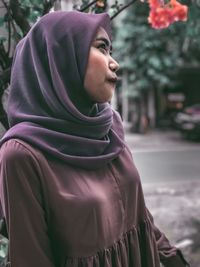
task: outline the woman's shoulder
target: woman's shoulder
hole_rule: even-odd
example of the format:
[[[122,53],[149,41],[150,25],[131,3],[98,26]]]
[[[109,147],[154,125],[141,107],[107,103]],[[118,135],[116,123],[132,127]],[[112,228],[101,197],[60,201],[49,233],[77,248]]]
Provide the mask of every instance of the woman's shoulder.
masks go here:
[[[35,160],[39,157],[39,153],[38,152],[34,147],[27,143],[21,140],[17,139],[9,139],[2,144],[0,150],[0,158],[1,160],[12,161],[14,160],[19,162],[20,161],[26,161],[29,159]]]

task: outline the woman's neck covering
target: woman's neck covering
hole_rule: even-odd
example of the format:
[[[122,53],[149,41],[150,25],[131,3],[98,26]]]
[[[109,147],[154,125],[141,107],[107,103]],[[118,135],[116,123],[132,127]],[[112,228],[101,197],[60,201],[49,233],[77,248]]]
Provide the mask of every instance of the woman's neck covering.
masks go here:
[[[123,131],[119,116],[113,111],[108,103],[100,104],[95,104],[91,102],[83,86],[90,47],[92,42],[95,37],[99,27],[104,27],[110,38],[111,34],[109,15],[105,14],[88,14],[75,11],[68,12],[64,11],[57,11],[44,16],[35,24],[25,38],[22,39],[17,46],[14,57],[11,76],[10,93],[7,110],[10,128],[1,140],[1,144],[7,140],[13,138],[20,139],[27,142],[40,150],[47,156],[53,159],[61,160],[72,165],[88,169],[94,169],[102,167],[118,156],[124,146],[123,137]]]

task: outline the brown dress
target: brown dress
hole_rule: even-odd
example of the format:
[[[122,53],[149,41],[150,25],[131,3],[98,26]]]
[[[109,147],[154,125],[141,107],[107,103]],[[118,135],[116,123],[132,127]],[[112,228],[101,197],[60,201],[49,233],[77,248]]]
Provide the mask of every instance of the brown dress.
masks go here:
[[[159,267],[161,262],[168,267],[182,267],[187,265],[180,251],[170,245],[166,237],[154,225],[153,220],[145,205],[139,176],[133,162],[131,154],[125,146],[119,157],[103,168],[95,171],[76,168],[44,156],[40,151],[19,140],[12,139],[3,144],[0,151],[0,195],[8,229],[9,239],[9,256],[12,267]]]

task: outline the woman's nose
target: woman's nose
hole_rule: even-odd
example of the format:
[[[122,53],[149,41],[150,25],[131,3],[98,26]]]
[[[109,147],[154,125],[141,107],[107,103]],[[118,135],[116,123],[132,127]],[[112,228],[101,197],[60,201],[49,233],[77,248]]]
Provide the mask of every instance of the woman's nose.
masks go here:
[[[111,56],[110,58],[109,67],[113,72],[117,72],[118,68],[119,70],[119,65],[116,60],[114,60]]]

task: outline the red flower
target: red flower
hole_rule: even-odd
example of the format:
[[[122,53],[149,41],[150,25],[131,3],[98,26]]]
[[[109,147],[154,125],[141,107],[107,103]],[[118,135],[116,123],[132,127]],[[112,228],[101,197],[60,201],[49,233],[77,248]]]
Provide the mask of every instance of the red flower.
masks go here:
[[[169,8],[163,7],[156,7],[158,8],[151,9],[148,19],[149,23],[151,24],[153,28],[159,29],[160,28],[164,28],[168,27],[172,22],[173,24],[173,17],[171,15],[171,10]]]
[[[152,26],[154,28],[159,29],[168,27],[171,24],[176,21],[186,21],[187,19],[188,7],[184,5],[181,4],[175,0],[170,0],[170,2],[166,4],[163,1],[159,0],[149,0],[150,12],[148,19],[148,21]]]
[[[175,0],[171,0],[170,2],[170,6],[171,5],[174,18],[175,21],[185,21],[187,20],[187,16],[188,8],[187,6],[181,4]]]

